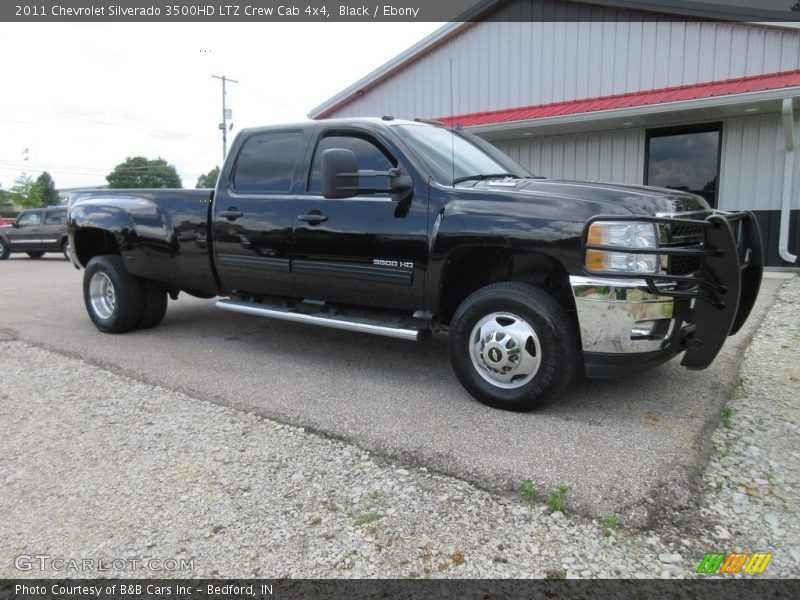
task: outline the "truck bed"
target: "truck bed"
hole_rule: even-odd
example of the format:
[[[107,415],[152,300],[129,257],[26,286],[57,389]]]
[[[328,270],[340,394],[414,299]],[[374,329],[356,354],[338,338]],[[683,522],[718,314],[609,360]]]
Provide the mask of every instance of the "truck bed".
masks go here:
[[[213,193],[210,189],[102,189],[82,192],[73,200],[70,211],[70,231],[80,230],[80,236],[93,229],[115,232],[116,240],[127,268],[131,274],[163,283],[168,288],[203,295],[215,296],[218,290],[209,249],[208,215]],[[84,263],[79,253],[78,260]]]

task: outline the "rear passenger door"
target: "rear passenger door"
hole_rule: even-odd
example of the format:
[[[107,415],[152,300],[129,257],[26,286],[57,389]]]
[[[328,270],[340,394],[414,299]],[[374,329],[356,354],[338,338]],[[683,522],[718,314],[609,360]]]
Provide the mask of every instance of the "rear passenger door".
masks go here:
[[[60,207],[46,209],[44,215],[44,222],[41,229],[42,243],[42,250],[56,251],[61,249],[61,244],[66,235],[66,208]]]
[[[292,291],[290,260],[294,196],[300,179],[298,171],[306,146],[307,135],[302,128],[254,132],[239,145],[233,169],[220,179],[214,203],[213,227],[215,262],[223,291],[228,294],[262,296],[290,296]]]

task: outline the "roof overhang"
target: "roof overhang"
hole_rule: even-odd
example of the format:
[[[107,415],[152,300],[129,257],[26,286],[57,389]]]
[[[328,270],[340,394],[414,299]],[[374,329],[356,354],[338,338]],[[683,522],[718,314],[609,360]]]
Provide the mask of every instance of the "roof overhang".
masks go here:
[[[800,97],[800,70],[762,76],[642,92],[560,103],[440,118],[445,123],[452,126],[459,125],[490,140],[516,138],[528,135],[541,135],[643,126],[655,126],[702,120],[717,120],[751,115],[780,113],[783,98]]]

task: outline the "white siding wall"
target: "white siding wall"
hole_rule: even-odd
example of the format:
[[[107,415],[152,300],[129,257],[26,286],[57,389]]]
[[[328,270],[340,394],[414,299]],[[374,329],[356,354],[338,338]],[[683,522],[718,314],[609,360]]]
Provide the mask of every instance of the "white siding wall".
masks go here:
[[[775,114],[756,117],[745,117],[725,121],[723,127],[723,141],[720,171],[720,208],[724,210],[777,210],[781,208],[785,159],[785,143],[781,115]],[[800,209],[800,150],[796,149],[794,153],[794,184],[792,209]],[[800,140],[800,116],[796,110],[795,117],[796,145]]]
[[[643,179],[645,144],[644,128],[620,131],[612,131],[530,138],[495,143],[499,148],[535,174],[557,179],[611,182],[641,185]]]
[[[551,178],[622,183],[639,185],[643,183],[645,152],[645,129],[626,130],[527,138],[494,143],[499,148],[535,174]],[[723,210],[780,210],[782,200],[785,146],[781,115],[773,114],[724,120],[723,127],[720,173],[719,208]],[[795,151],[793,209],[800,210],[800,149]],[[795,127],[800,143],[800,113],[795,111]]]
[[[774,29],[755,25],[678,21],[665,17],[644,21],[641,13],[581,5],[561,0],[518,0],[497,11],[488,22],[479,22],[329,116],[376,116],[390,114],[400,118],[433,117],[550,103],[800,69],[800,31]]]

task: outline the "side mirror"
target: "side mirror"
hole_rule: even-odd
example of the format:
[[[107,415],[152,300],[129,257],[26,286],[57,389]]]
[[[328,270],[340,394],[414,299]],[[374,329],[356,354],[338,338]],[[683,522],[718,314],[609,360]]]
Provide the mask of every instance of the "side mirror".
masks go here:
[[[411,177],[402,173],[400,169],[396,167],[386,171],[358,170],[356,157],[353,151],[345,149],[330,149],[323,151],[321,159],[321,181],[322,193],[325,198],[350,198],[360,194],[389,193],[393,201],[404,201],[412,194],[413,182]],[[362,177],[388,177],[389,188],[361,187],[358,180]]]
[[[18,220],[15,219],[12,223],[12,227],[15,228],[19,228],[19,225]]]
[[[353,197],[358,193],[358,172],[356,157],[353,151],[345,149],[330,149],[323,151],[321,159],[321,179],[322,195],[326,198],[337,199]]]

